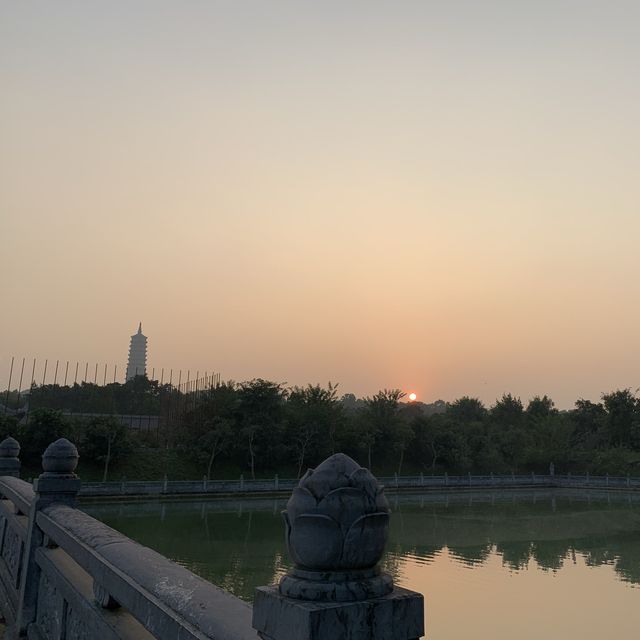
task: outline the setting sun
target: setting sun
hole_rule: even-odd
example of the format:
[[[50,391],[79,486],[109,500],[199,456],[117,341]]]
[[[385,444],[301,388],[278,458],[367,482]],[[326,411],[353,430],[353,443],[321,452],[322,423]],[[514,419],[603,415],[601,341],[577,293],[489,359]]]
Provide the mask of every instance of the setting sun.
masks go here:
[[[413,392],[409,394],[409,400],[413,402],[414,401],[417,399],[417,395]]]

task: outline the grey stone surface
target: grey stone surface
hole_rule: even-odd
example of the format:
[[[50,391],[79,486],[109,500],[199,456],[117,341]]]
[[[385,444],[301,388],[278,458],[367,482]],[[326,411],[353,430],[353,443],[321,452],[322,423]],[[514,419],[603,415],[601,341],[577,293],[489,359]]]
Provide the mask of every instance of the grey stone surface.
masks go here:
[[[45,475],[52,473],[62,475],[73,475],[78,463],[79,457],[77,449],[75,445],[65,438],[61,438],[48,446],[42,457],[42,464]]]
[[[20,577],[17,617],[14,631],[16,635],[24,637],[32,626],[39,628],[39,618],[42,608],[47,606],[46,601],[41,595],[44,582],[48,577],[42,575],[41,567],[36,558],[38,550],[45,544],[44,534],[36,522],[38,513],[47,506],[53,503],[58,503],[74,506],[80,486],[80,480],[73,472],[78,464],[78,454],[76,446],[66,439],[62,438],[48,446],[42,457],[43,472],[34,482],[34,494],[29,510],[28,534],[22,558],[22,571]],[[50,621],[46,617],[42,620]]]
[[[310,602],[283,597],[276,587],[261,587],[256,590],[254,606],[253,626],[265,640],[414,640],[424,634],[423,598],[421,594],[396,587],[393,592],[380,598],[348,603],[332,603]]]
[[[334,454],[314,470],[308,471],[294,490],[284,513],[287,547],[296,567],[282,578],[278,587],[261,587],[256,590],[253,613],[253,626],[265,640],[413,640],[422,636],[424,623],[424,602],[421,594],[394,587],[392,578],[379,570],[378,563],[383,553],[388,531],[389,509],[383,490],[371,473],[344,454]]]
[[[365,569],[374,566],[382,555],[386,541],[389,516],[389,507],[381,487],[371,473],[344,454],[339,453],[331,456],[314,470],[308,470],[294,490],[284,513],[286,525],[288,550],[297,566],[313,570]]]
[[[389,509],[382,487],[369,471],[344,454],[338,453],[328,458],[314,470],[308,470],[294,490],[283,515],[285,520],[287,548],[297,569],[283,578],[280,584],[280,592],[287,597],[325,601],[349,601],[381,596],[391,591],[393,587],[391,578],[370,570],[377,565],[383,553],[388,533]]]
[[[282,594],[293,598],[316,601],[339,602],[347,602],[379,597],[389,593],[393,590],[393,581],[390,575],[382,573],[378,567],[368,569],[339,572],[317,572],[294,569],[281,579],[279,587]]]
[[[63,505],[52,504],[37,515],[40,529],[100,584],[97,590],[101,607],[108,603],[107,596],[143,623],[154,637],[189,639],[213,638],[217,640],[254,640],[256,635],[251,626],[251,606],[150,549],[145,547],[80,511]]]
[[[6,476],[19,477],[20,471],[20,462],[18,457],[20,450],[20,446],[17,440],[11,437],[6,437],[0,444],[0,476]]]
[[[78,457],[76,447],[64,438],[49,446],[43,457],[43,472],[34,483],[35,493],[29,484],[13,477],[0,477],[0,495],[14,502],[0,501],[0,609],[10,623],[8,633],[12,640],[19,638],[43,640],[138,640],[174,638],[178,640],[257,640],[257,634],[251,625],[251,606],[155,552],[133,541],[74,507],[80,481],[74,473]]]

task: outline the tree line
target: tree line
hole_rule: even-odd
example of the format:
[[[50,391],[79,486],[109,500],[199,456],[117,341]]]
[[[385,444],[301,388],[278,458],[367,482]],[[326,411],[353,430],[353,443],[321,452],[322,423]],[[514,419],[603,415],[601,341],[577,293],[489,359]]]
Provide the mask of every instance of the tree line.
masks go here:
[[[220,463],[252,478],[274,472],[299,476],[336,451],[344,451],[380,475],[396,473],[547,473],[552,462],[557,472],[628,474],[640,474],[640,400],[628,389],[603,394],[599,402],[579,399],[572,410],[559,411],[548,396],[536,396],[525,403],[519,398],[507,393],[487,408],[478,398],[463,397],[449,403],[405,402],[403,393],[396,389],[384,390],[360,400],[351,394],[339,395],[337,385],[292,386],[260,379],[240,383],[225,382],[197,394],[169,393],[175,404],[171,417],[163,422],[161,447],[171,449],[190,461],[194,477],[211,476]],[[27,424],[11,416],[0,417],[1,433],[17,435],[25,456],[40,456],[47,444],[57,437],[68,435],[78,443],[82,455],[108,467],[111,462],[120,461],[150,445],[108,415],[77,419],[62,413],[63,405],[33,410]],[[150,408],[159,396],[158,384],[141,377],[127,385],[134,390],[138,407]]]
[[[640,401],[629,389],[603,394],[601,402],[579,399],[571,411],[559,411],[548,396],[536,396],[524,404],[519,398],[507,393],[488,408],[478,398],[462,397],[450,403],[438,402],[431,405],[403,401],[404,393],[397,389],[383,390],[372,396],[357,400],[350,394],[339,397],[336,387],[315,385],[287,388],[280,384],[259,379],[239,384],[227,383],[221,385],[184,415],[183,446],[198,454],[201,463],[209,471],[217,459],[224,456],[254,475],[256,471],[294,466],[298,476],[337,450],[353,456],[375,472],[471,473],[547,473],[552,462],[558,472],[625,473],[640,472]]]

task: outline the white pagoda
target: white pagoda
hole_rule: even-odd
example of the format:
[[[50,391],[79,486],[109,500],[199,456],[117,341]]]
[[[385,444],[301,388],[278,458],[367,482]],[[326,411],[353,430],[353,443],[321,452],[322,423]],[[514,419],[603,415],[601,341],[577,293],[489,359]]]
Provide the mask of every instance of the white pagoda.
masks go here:
[[[142,327],[140,322],[137,334],[131,336],[126,377],[127,381],[132,379],[137,375],[146,375],[147,343],[147,337],[142,334]]]

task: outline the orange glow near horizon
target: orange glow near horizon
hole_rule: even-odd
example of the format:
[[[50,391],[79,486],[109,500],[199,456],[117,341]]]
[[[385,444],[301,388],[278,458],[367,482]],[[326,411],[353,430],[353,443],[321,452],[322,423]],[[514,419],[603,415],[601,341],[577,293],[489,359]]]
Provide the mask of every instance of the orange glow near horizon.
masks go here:
[[[640,90],[635,82],[640,41],[631,25],[640,24],[640,3],[589,3],[589,10],[575,12],[570,3],[444,2],[362,3],[206,2],[162,3],[149,24],[150,3],[1,3],[0,8],[0,220],[2,295],[14,311],[0,318],[0,390],[8,383],[12,357],[56,361],[126,364],[130,337],[142,319],[149,341],[148,368],[220,372],[223,380],[270,379],[294,385],[338,383],[340,392],[366,397],[382,389],[411,389],[425,402],[478,396],[488,406],[507,392],[526,400],[547,393],[559,408],[571,408],[579,397],[596,401],[604,391],[638,387],[640,298],[629,283],[639,282],[640,126],[636,111]]]

